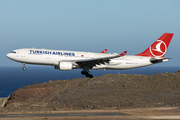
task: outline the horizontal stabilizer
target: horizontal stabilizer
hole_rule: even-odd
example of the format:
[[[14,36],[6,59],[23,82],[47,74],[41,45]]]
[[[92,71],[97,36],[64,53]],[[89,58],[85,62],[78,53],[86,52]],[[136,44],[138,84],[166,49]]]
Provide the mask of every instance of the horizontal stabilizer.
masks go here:
[[[169,59],[173,59],[171,58],[152,58],[151,57],[150,62],[154,64],[156,63],[165,62],[169,60]]]

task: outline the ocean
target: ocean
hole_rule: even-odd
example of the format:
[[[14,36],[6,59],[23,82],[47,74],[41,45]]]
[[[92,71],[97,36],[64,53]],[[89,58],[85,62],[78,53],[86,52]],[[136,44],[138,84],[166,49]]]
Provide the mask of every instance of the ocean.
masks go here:
[[[13,67],[0,67],[0,98],[2,97],[6,97],[16,90],[17,89],[27,85],[31,85],[35,83],[40,83],[47,82],[51,80],[67,80],[67,79],[71,80],[75,78],[85,78],[85,76],[83,75],[81,75],[81,71],[83,70],[77,69],[70,71],[60,71],[53,68],[55,67],[45,66],[35,66],[31,65],[33,66],[26,66],[26,71],[23,71],[21,66]],[[169,66],[159,66],[154,65],[140,68],[131,69],[127,70],[90,70],[91,74],[95,75],[94,76],[94,77],[99,76],[106,74],[119,74],[117,73],[124,74],[141,74],[150,75],[159,73],[163,73],[168,72],[173,73],[179,70],[180,70],[180,66],[175,67]]]

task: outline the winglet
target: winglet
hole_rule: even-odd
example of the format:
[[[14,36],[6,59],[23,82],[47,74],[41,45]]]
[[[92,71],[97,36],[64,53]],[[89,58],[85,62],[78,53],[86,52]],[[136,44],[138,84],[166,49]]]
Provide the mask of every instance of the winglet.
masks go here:
[[[127,51],[122,52],[124,53],[119,54],[119,56],[125,56],[127,52]]]
[[[102,53],[106,53],[107,51],[107,49],[106,49],[101,52]]]

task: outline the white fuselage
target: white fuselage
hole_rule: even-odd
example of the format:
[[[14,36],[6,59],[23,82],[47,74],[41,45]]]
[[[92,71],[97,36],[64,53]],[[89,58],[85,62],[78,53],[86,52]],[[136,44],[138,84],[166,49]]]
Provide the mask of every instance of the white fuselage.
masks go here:
[[[71,69],[77,69],[81,67],[73,61],[85,59],[95,58],[102,57],[106,57],[114,55],[117,55],[115,54],[96,53],[89,52],[85,52],[69,51],[57,50],[39,49],[33,49],[35,48],[29,49],[19,49],[15,50],[12,52],[7,54],[7,57],[15,61],[23,63],[32,64],[45,65],[58,66],[60,62],[66,61],[70,61],[73,65],[73,68]],[[138,56],[124,55],[126,56],[122,56],[115,58],[110,59],[110,60],[111,61],[100,64],[97,64],[91,68],[94,69],[112,69],[116,70],[127,69],[135,68],[139,67],[146,66],[153,64],[153,63],[149,62],[152,57],[146,57]]]
[[[124,53],[118,54],[117,53],[111,54],[106,54],[107,50],[108,49],[106,49],[100,53],[85,52],[71,51],[58,50],[40,49],[29,48],[13,50],[12,52],[7,54],[7,57],[15,61],[23,63],[23,70],[26,70],[25,64],[31,64],[46,65],[50,65],[55,67],[55,69],[63,70],[82,69],[81,74],[87,76],[85,77],[93,78],[93,75],[89,73],[89,69],[108,69],[117,70],[128,69],[146,66],[154,64],[169,61],[167,60],[172,58],[164,58],[164,56],[166,52],[170,42],[173,36],[173,33],[165,33],[144,51],[141,53],[137,54],[134,56],[130,55],[126,55],[127,51],[122,52]]]

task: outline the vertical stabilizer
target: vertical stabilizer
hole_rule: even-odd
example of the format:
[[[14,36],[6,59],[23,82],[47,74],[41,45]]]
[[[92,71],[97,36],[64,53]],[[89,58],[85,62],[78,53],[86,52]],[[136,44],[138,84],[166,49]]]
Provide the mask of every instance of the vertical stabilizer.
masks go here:
[[[152,57],[158,57],[163,58],[167,50],[171,40],[173,36],[173,33],[165,33],[157,40],[148,48],[143,52],[139,54],[135,55],[137,56]]]

